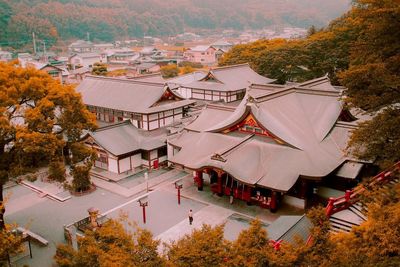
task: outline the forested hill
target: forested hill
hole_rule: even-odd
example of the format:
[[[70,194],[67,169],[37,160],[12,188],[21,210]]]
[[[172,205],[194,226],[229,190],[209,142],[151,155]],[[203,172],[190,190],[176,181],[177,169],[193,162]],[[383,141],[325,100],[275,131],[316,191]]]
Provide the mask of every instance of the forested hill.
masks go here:
[[[30,38],[32,30],[36,32],[39,38],[59,38],[63,40],[73,38],[83,38],[89,31],[93,39],[108,41],[118,38],[135,37],[140,37],[144,35],[161,36],[171,35],[187,31],[203,29],[256,29],[274,25],[290,25],[304,27],[308,27],[312,25],[324,26],[332,19],[342,14],[349,9],[349,0],[338,0],[332,1],[320,0],[208,0],[57,0],[0,0],[0,41],[12,39],[18,40]]]

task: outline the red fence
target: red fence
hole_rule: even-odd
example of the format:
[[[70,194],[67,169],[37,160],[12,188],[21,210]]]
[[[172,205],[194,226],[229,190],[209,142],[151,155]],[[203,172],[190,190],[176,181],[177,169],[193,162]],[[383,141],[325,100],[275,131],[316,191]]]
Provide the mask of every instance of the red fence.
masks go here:
[[[334,214],[342,210],[346,209],[352,205],[357,202],[360,196],[366,189],[366,188],[371,187],[377,184],[381,184],[386,182],[393,178],[393,174],[396,170],[400,170],[400,160],[390,168],[384,171],[373,177],[367,185],[357,188],[351,190],[347,190],[343,196],[336,198],[329,198],[328,203],[326,207],[326,215],[329,217]]]

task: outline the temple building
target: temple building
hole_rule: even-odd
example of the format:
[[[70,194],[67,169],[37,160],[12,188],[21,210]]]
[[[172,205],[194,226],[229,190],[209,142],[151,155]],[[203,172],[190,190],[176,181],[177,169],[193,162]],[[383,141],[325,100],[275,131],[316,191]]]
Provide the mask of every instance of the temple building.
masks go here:
[[[275,81],[260,75],[253,71],[248,64],[241,64],[239,65],[235,65],[211,69],[205,76],[198,80],[195,80],[189,83],[185,83],[178,87],[176,90],[180,95],[188,99],[211,101],[218,101],[231,102],[243,99],[247,88],[252,84],[256,84],[267,85]]]
[[[236,108],[207,105],[197,118],[180,132],[168,138],[168,160],[174,167],[192,171],[199,190],[203,190],[203,185],[209,183],[211,190],[220,196],[226,195],[276,211],[282,202],[305,208],[316,192],[318,185],[342,179],[353,180],[357,175],[362,164],[358,162],[356,167],[348,163],[357,161],[345,152],[350,133],[357,125],[344,118],[346,113],[341,100],[341,91],[331,85],[327,76],[300,84],[288,86],[265,84],[254,84],[249,86],[243,100]],[[218,83],[224,86],[220,73],[225,73],[229,68],[210,72],[208,77],[213,82],[203,81],[203,83]],[[244,75],[238,73],[225,79],[240,80],[238,88],[244,87],[247,80]],[[248,67],[239,66],[231,69],[247,69]],[[334,173],[340,173],[342,178],[337,177]]]
[[[112,78],[97,76],[87,76],[77,88],[77,91],[82,94],[83,101],[91,112],[95,113],[98,120],[105,122],[112,123],[125,120],[130,120],[135,127],[146,130],[154,130],[171,124],[179,121],[186,116],[188,108],[196,101],[184,99],[180,96],[171,90],[163,83],[148,82],[139,80],[131,79]]]
[[[97,158],[94,166],[98,168],[106,170],[110,172],[120,174],[129,171],[133,172],[137,169],[142,167],[149,168],[158,168],[159,165],[167,161],[166,130],[160,129],[157,131],[146,131],[133,126],[130,120],[126,121],[103,127],[88,133],[83,138],[84,143],[93,148],[97,154]]]

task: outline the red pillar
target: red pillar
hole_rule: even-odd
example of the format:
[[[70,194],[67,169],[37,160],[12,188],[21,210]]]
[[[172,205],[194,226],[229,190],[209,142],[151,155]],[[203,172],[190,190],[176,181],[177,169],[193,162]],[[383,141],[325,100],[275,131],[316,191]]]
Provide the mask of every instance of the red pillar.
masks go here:
[[[145,207],[147,206],[143,205],[142,204],[143,218],[143,223],[146,224],[146,216]]]
[[[196,171],[197,183],[198,187],[198,191],[203,191],[203,172],[201,171]]]
[[[217,179],[218,183],[218,195],[221,196],[222,196],[222,174],[224,173],[220,172],[217,172],[218,176],[218,181]]]
[[[271,196],[270,211],[272,212],[276,212],[277,208],[277,193],[276,191],[272,191]]]

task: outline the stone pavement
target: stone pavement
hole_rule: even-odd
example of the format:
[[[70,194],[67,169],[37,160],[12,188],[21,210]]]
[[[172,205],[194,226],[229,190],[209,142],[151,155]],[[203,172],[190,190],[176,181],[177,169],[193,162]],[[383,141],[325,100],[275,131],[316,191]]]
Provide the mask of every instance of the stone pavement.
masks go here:
[[[138,194],[143,192],[143,193],[147,191],[147,186],[150,190],[166,181],[173,179],[178,176],[182,172],[178,170],[172,170],[154,178],[148,180],[148,186],[146,183],[142,183],[136,186],[131,188],[127,188],[124,186],[117,183],[105,181],[105,180],[94,177],[91,178],[92,182],[97,186],[104,189],[119,195],[126,197],[131,197]]]

